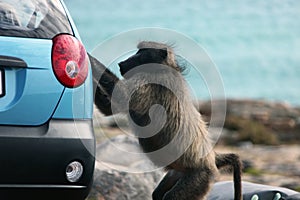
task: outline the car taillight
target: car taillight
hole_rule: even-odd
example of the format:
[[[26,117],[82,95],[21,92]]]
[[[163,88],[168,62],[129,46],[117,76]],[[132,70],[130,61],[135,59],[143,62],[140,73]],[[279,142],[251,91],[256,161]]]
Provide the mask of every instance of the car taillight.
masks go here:
[[[88,73],[88,57],[85,49],[83,45],[79,40],[72,36],[67,34],[61,34],[56,36],[51,40],[53,40],[52,53],[52,65],[54,73],[60,83],[67,87],[72,88],[82,85],[87,77]]]

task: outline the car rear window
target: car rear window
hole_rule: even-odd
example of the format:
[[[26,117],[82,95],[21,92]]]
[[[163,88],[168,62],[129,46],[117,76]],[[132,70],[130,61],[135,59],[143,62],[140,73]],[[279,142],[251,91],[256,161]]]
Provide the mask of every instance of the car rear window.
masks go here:
[[[70,24],[60,0],[0,0],[0,35],[5,36],[12,36],[23,37],[36,38],[51,39],[56,35],[60,33],[66,33],[73,34]]]

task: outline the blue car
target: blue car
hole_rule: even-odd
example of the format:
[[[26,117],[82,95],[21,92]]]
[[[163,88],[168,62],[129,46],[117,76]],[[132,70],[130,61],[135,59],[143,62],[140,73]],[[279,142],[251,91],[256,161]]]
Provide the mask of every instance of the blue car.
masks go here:
[[[95,157],[95,142],[92,123],[93,101],[93,94],[91,72],[91,68],[86,50],[82,44],[77,30],[63,2],[58,0],[0,0],[0,199],[12,199],[20,197],[24,199],[85,199],[91,187],[94,169]]]

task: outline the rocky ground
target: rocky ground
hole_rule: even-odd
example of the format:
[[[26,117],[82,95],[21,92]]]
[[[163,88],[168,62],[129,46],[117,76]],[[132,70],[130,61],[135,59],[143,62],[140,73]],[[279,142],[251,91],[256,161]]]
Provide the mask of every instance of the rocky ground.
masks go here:
[[[300,144],[300,107],[293,107],[288,104],[277,102],[270,102],[258,100],[227,100],[226,105],[226,115],[224,128],[228,129],[232,136],[230,139],[233,144],[244,141],[248,142],[249,141],[256,144],[266,144],[270,145],[285,144]],[[218,108],[219,101],[213,102],[198,102],[199,111],[203,114],[204,119],[209,122],[212,115],[212,105],[216,108]]]
[[[295,190],[300,191],[300,145],[289,145],[269,146],[257,145],[245,147],[232,148],[225,146],[219,145],[221,146],[216,146],[216,151],[221,152],[234,152],[238,153],[245,163],[246,161],[245,167],[247,167],[244,171],[243,176],[243,180],[252,182],[256,183],[285,187]],[[222,174],[219,180],[227,180],[231,178],[226,175]]]
[[[260,101],[234,101],[232,100],[227,102],[227,114],[223,131],[222,136],[215,148],[216,152],[237,152],[243,160],[245,167],[242,180],[258,183],[276,186],[281,186],[300,191],[300,147],[299,143],[300,133],[300,109],[291,107],[285,104]],[[138,145],[135,140],[130,139],[125,133],[129,133],[126,126],[126,121],[121,117],[118,124],[121,125],[121,129],[117,128],[111,118],[103,118],[103,116],[96,114],[94,122],[97,139],[97,160],[94,179],[94,184],[88,200],[139,199],[151,199],[151,192],[164,173],[159,169],[155,170],[149,161],[141,155],[131,155],[122,150],[126,149],[130,152],[134,152],[138,151]],[[209,121],[210,117],[210,102],[201,102],[199,105],[204,118]],[[231,176],[222,173],[217,181],[227,180],[231,180]],[[136,173],[144,170],[148,172],[140,173]],[[119,151],[115,149],[123,149]]]

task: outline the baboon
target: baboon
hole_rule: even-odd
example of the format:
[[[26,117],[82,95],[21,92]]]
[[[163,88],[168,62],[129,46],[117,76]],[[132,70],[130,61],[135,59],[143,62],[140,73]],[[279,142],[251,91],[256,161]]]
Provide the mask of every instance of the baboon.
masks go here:
[[[123,107],[120,104],[120,98],[128,98],[128,116],[131,120],[131,124],[133,131],[138,137],[141,148],[156,165],[164,167],[168,172],[156,188],[152,194],[153,200],[200,200],[205,199],[208,193],[215,176],[220,168],[229,167],[233,170],[234,187],[235,191],[234,196],[235,200],[242,200],[241,183],[241,163],[237,154],[218,154],[213,151],[206,125],[191,99],[187,87],[186,83],[182,75],[183,67],[176,61],[173,49],[168,45],[155,42],[143,41],[138,44],[138,49],[137,53],[126,60],[119,63],[120,71],[124,79],[119,79],[99,62],[91,56],[90,57],[93,68],[93,76],[96,77],[100,72],[102,75],[100,80],[94,80],[95,89],[95,104],[105,115],[112,115],[112,107]],[[150,124],[158,124],[159,130],[153,135],[149,135],[152,129],[141,129],[138,127],[146,127]],[[175,160],[172,160],[165,165],[164,159],[168,159],[172,154],[178,154]],[[158,156],[150,153],[158,151],[167,146],[169,147]],[[112,98],[113,94],[113,90],[117,90],[120,94],[119,98]],[[135,86],[134,91],[130,91],[125,88]],[[122,108],[116,110],[122,112]],[[164,119],[159,116],[166,116]],[[161,105],[156,107],[152,105]],[[164,110],[160,110],[162,106]]]

